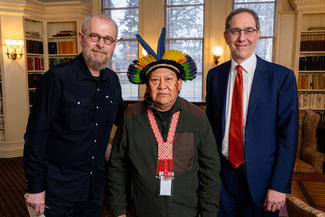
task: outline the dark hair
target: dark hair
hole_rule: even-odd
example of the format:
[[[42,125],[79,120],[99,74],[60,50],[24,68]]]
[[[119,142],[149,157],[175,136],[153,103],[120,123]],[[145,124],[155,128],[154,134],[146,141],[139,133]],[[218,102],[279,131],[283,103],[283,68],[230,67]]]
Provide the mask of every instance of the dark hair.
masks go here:
[[[226,31],[229,30],[230,26],[230,24],[229,24],[232,17],[240,13],[245,12],[249,13],[250,14],[254,17],[255,21],[256,29],[259,30],[260,30],[260,27],[259,18],[257,14],[254,10],[246,8],[240,8],[236,9],[229,14],[226,20],[225,25],[225,29]]]

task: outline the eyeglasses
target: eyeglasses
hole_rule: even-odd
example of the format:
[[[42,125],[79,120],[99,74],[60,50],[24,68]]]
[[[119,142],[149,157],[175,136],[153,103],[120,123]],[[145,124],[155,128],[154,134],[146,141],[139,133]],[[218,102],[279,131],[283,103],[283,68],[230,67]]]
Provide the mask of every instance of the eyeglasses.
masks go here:
[[[227,30],[227,32],[228,32],[232,33],[230,34],[234,36],[239,36],[242,31],[243,31],[245,35],[249,36],[253,34],[253,33],[257,31],[257,29],[250,27],[248,27],[243,29],[237,28],[232,28]]]
[[[106,45],[110,45],[115,42],[116,42],[116,39],[112,38],[111,36],[107,36],[103,37],[97,34],[98,33],[92,33],[88,34],[84,33],[87,35],[88,35],[91,40],[91,41],[96,42],[98,42],[102,37],[104,41],[104,42]]]

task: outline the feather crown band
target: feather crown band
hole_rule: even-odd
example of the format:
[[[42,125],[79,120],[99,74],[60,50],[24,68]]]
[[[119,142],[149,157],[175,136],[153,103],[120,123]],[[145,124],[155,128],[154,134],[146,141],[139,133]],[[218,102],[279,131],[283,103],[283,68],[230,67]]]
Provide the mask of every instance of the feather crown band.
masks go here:
[[[148,55],[133,61],[133,63],[129,65],[128,71],[127,73],[129,81],[135,84],[142,84],[146,83],[149,74],[156,69],[161,68],[167,68],[175,72],[180,79],[185,80],[193,80],[196,76],[197,70],[196,65],[193,59],[187,54],[177,50],[167,50],[165,53],[165,39],[166,31],[163,27],[158,43],[157,50],[157,55],[153,50],[142,38],[140,35],[136,34],[137,39],[144,49],[147,51]]]

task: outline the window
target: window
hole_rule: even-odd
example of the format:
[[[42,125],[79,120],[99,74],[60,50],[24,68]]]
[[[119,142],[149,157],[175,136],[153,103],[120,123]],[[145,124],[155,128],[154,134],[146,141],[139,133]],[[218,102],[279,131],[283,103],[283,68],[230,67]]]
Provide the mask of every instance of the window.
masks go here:
[[[198,72],[195,80],[183,82],[182,88],[180,96],[184,97],[192,101],[192,99],[197,98],[202,99],[202,82],[203,60],[203,35],[204,13],[204,0],[165,0],[165,9],[166,41],[166,49],[174,49],[179,50],[188,54],[193,58],[196,63]]]
[[[117,73],[119,77],[122,89],[122,94],[123,98],[138,97],[138,85],[135,85],[129,82],[127,75],[128,66],[132,63],[132,61],[138,58],[138,43],[135,36],[138,32],[138,0],[102,0],[102,12],[107,15],[111,17],[116,23],[119,28],[118,38],[118,42],[115,49],[114,54],[112,58],[112,62],[109,67]]]
[[[256,54],[265,60],[272,61],[273,49],[274,33],[276,6],[276,0],[234,0],[234,9],[241,8],[249,8],[255,11],[258,15],[260,20],[260,24],[261,36],[256,48]]]

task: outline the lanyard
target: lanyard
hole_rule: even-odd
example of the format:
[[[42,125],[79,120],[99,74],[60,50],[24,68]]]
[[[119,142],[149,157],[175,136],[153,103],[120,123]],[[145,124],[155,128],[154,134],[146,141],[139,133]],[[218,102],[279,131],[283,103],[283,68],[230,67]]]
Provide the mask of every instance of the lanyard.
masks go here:
[[[152,111],[150,107],[148,105],[147,110],[147,112],[150,124],[158,144],[158,155],[157,166],[156,175],[159,176],[163,175],[165,177],[170,177],[174,176],[173,155],[173,144],[175,133],[179,118],[180,112],[181,111],[177,111],[177,112],[173,114],[168,133],[167,139],[166,143],[163,139],[159,130],[156,120]]]

